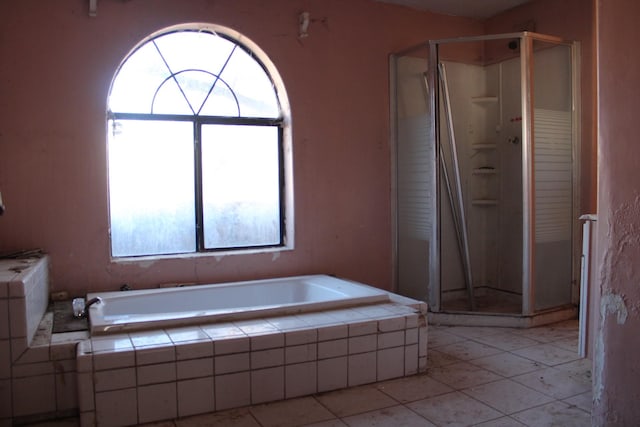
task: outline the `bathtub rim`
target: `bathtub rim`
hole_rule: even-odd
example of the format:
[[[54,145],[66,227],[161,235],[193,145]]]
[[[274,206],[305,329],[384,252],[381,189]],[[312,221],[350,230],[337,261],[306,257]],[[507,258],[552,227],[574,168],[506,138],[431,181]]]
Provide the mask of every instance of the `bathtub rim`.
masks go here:
[[[98,304],[90,306],[88,312],[90,334],[94,336],[164,329],[171,329],[192,326],[283,316],[288,316],[305,313],[319,312],[331,309],[342,309],[382,303],[391,301],[391,295],[388,291],[348,279],[322,274],[287,276],[265,279],[239,281],[197,285],[122,291],[92,292],[87,294],[87,300],[97,296],[115,299],[125,298],[137,295],[160,293],[173,293],[188,292],[193,286],[200,287],[230,287],[240,285],[249,285],[259,283],[266,284],[286,280],[307,280],[315,278],[333,279],[367,291],[369,295],[325,301],[317,301],[303,304],[295,303],[261,306],[248,310],[244,307],[229,311],[219,310],[204,314],[200,311],[184,311],[182,316],[178,316],[173,312],[174,317],[166,319],[156,318],[152,315],[143,316],[146,320],[116,322],[103,320],[102,307]],[[92,322],[92,319],[100,319],[100,322]]]

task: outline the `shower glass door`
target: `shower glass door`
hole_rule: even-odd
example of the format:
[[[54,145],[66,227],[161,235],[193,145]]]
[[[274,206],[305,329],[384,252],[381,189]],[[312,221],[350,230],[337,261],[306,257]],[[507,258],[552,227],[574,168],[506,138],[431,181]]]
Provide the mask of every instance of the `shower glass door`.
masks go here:
[[[533,165],[534,179],[533,186],[535,218],[533,236],[535,261],[533,295],[535,312],[572,303],[572,257],[573,225],[577,216],[573,209],[574,204],[573,183],[574,179],[573,156],[573,128],[573,93],[572,46],[533,39],[531,43],[532,49],[532,81]]]
[[[391,87],[395,95],[394,115],[396,167],[395,184],[397,197],[396,220],[397,225],[396,246],[397,291],[403,295],[425,301],[433,308],[438,307],[437,287],[431,275],[438,270],[433,261],[437,255],[437,246],[434,238],[435,210],[435,171],[433,167],[435,159],[433,138],[430,133],[432,117],[426,80],[427,58],[427,47],[423,46],[391,57]]]
[[[439,165],[440,189],[440,296],[442,309],[449,312],[464,311],[517,314],[522,312],[522,158],[521,65],[518,39],[487,39],[441,43],[437,47],[438,87],[439,120],[437,130],[442,160]]]

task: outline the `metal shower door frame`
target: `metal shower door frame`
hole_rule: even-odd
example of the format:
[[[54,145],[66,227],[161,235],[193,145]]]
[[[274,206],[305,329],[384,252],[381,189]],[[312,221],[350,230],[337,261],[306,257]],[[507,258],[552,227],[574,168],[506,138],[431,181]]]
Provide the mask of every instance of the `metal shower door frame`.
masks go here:
[[[576,85],[578,78],[576,58],[579,50],[579,44],[557,37],[527,31],[523,32],[429,40],[428,77],[430,111],[437,117],[439,113],[438,106],[439,94],[438,75],[438,48],[441,44],[485,41],[516,38],[520,40],[522,123],[522,149],[523,207],[522,230],[523,247],[522,262],[522,290],[523,298],[521,316],[531,316],[535,314],[535,182],[534,178],[533,125],[532,117],[534,104],[533,93],[533,40],[570,46],[572,50],[572,86],[574,90],[572,94],[572,112],[574,127],[572,146],[573,162],[573,216],[577,218],[579,202],[575,189],[579,168],[577,160],[577,121],[578,107]],[[431,266],[429,294],[431,311],[441,312],[441,275],[440,254],[441,240],[439,208],[435,208],[432,214],[432,232],[430,262]],[[441,198],[441,188],[439,168],[440,160],[439,120],[432,120],[430,124],[429,137],[436,144],[432,175],[433,189],[439,207]],[[575,280],[575,268],[572,268],[572,280]],[[575,258],[575,249],[572,248],[572,256]],[[572,247],[576,245],[572,236]]]

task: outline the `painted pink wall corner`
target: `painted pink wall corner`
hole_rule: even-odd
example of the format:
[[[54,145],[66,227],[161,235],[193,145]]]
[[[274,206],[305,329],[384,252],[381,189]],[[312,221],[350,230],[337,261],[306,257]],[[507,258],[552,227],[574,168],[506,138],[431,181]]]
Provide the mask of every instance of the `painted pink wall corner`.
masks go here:
[[[637,356],[640,352],[640,230],[640,173],[638,169],[640,124],[638,117],[640,110],[640,58],[635,52],[640,33],[637,20],[640,15],[640,3],[634,0],[622,0],[610,1],[598,0],[598,109],[599,143],[598,261],[600,267],[598,276],[600,321],[597,347],[594,362],[594,395],[593,426],[618,426],[637,425],[640,418],[640,360]]]

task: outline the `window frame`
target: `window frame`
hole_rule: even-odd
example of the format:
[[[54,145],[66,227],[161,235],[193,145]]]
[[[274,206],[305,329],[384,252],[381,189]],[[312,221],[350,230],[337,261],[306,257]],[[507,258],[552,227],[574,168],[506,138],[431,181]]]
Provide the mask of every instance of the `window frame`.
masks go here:
[[[287,95],[281,77],[267,55],[254,43],[241,34],[228,28],[213,24],[184,24],[163,29],[150,35],[135,46],[124,58],[114,74],[109,92],[109,97],[122,67],[131,56],[148,43],[159,37],[180,31],[207,32],[214,36],[223,37],[251,56],[261,68],[272,83],[279,109],[279,116],[275,118],[244,116],[221,116],[199,115],[199,111],[192,114],[136,113],[114,112],[109,109],[109,98],[107,98],[107,124],[121,120],[190,122],[193,126],[194,180],[195,198],[195,214],[194,223],[195,247],[193,251],[169,253],[155,253],[135,255],[113,255],[111,224],[110,202],[108,202],[109,212],[109,237],[111,258],[115,260],[125,260],[129,258],[164,258],[196,256],[210,254],[214,255],[280,251],[293,249],[293,190],[291,121],[290,110]],[[231,246],[205,248],[202,148],[201,131],[204,125],[236,125],[277,127],[278,168],[279,240],[276,244]],[[107,197],[111,197],[110,189],[107,189]],[[106,171],[110,173],[109,164]]]

